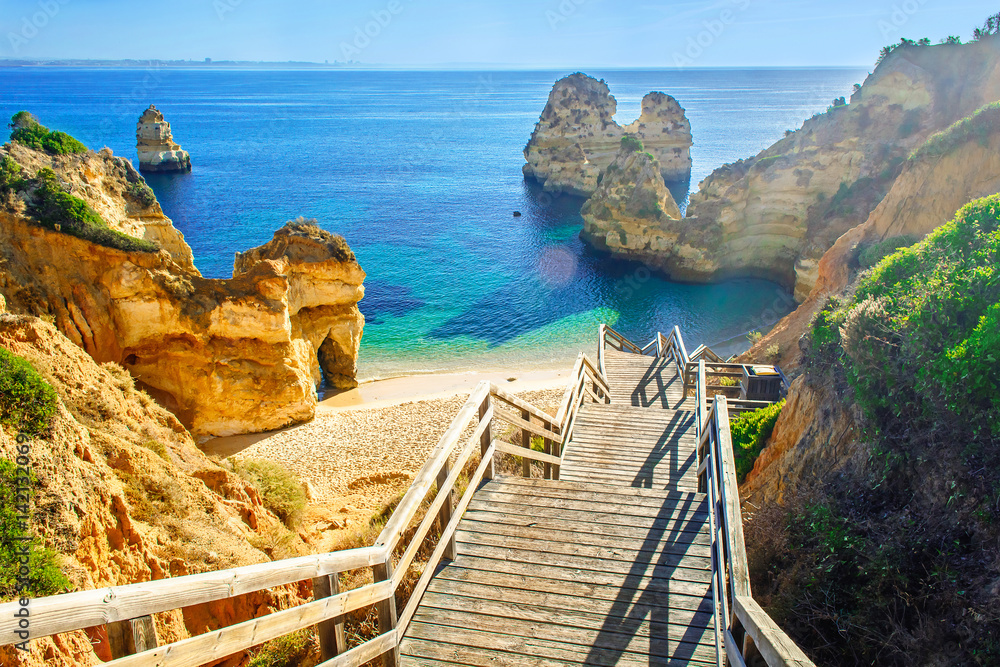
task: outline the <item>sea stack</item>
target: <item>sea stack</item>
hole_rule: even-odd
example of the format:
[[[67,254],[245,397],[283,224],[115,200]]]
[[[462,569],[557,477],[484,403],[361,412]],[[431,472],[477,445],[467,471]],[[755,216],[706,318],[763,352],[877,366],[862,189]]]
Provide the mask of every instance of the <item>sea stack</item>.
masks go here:
[[[140,170],[150,172],[187,172],[191,170],[191,164],[189,154],[173,141],[169,122],[164,121],[164,116],[153,104],[140,117],[137,126],[137,148]]]
[[[523,167],[524,176],[540,182],[546,191],[563,192],[580,196],[590,196],[596,191],[602,173],[616,158],[622,138],[627,134],[635,136],[657,160],[665,181],[682,181],[690,178],[691,168],[690,148],[692,144],[691,127],[684,110],[674,98],[661,92],[651,92],[642,99],[641,116],[630,125],[622,127],[613,118],[617,110],[617,101],[610,93],[607,84],[582,73],[575,73],[556,82],[549,95],[547,103],[524,151],[526,163]]]

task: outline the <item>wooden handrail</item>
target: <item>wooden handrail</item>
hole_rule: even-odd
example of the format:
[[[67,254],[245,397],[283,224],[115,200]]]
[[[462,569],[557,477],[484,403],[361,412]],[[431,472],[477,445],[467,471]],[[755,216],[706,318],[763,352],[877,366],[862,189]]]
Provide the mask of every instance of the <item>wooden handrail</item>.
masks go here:
[[[697,363],[696,403],[697,415],[698,490],[707,494],[712,535],[712,582],[717,648],[717,662],[744,667],[752,654],[759,654],[769,667],[789,666],[806,667],[814,665],[752,598],[735,465],[730,429],[727,398],[716,395],[710,405],[707,400],[706,361],[702,358]]]

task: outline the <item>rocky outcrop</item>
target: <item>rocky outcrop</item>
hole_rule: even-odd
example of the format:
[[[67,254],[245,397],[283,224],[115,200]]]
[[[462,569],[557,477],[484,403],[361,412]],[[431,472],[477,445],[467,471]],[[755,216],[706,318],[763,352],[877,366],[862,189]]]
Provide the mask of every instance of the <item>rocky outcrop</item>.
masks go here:
[[[140,170],[151,172],[186,172],[191,170],[190,154],[173,141],[170,124],[164,120],[164,115],[152,104],[141,116],[137,124],[136,134],[137,140],[137,150]]]
[[[596,191],[601,174],[615,158],[622,138],[626,133],[636,136],[657,159],[664,179],[669,181],[689,179],[691,170],[690,147],[692,143],[690,126],[683,109],[673,97],[659,92],[648,93],[643,99],[641,117],[624,128],[613,120],[618,104],[603,80],[599,81],[580,72],[557,81],[552,88],[547,103],[524,151],[527,163],[523,167],[524,175],[543,184],[544,190],[588,196]]]
[[[861,223],[890,186],[902,162],[933,133],[942,130],[984,104],[1000,98],[1000,39],[987,39],[973,44],[901,47],[884,60],[853,95],[848,105],[835,107],[806,121],[802,127],[753,158],[719,168],[704,180],[691,199],[683,229],[672,246],[664,251],[658,266],[676,280],[709,281],[735,276],[760,276],[778,281],[790,288],[803,281],[797,293],[801,299],[816,279],[819,259],[841,234]]]
[[[269,243],[236,255],[234,276],[250,275],[261,262],[280,261],[285,262],[288,285],[288,312],[294,327],[315,351],[318,364],[313,366],[313,380],[319,382],[319,371],[328,385],[341,389],[356,387],[357,360],[365,320],[357,305],[364,294],[363,282],[365,275],[343,238],[322,230],[311,221],[300,219],[278,230]]]
[[[52,169],[58,175],[60,183],[68,193],[86,201],[112,229],[136,238],[154,242],[169,253],[172,260],[187,272],[196,273],[192,252],[183,235],[164,214],[153,193],[128,159],[114,156],[110,148],[105,148],[97,153],[89,152],[81,154],[56,155],[34,150],[13,142],[4,147],[0,154],[7,154],[29,174],[34,174],[44,168]]]
[[[906,161],[888,193],[863,223],[841,235],[816,264],[816,275],[808,295],[795,311],[782,320],[748,353],[749,357],[776,344],[781,351],[781,362],[784,368],[793,369],[798,366],[800,354],[798,340],[807,330],[811,319],[828,297],[843,292],[858,273],[857,257],[861,248],[898,236],[910,236],[918,240],[952,218],[957,210],[971,200],[1000,191],[1000,106],[990,105],[968,119],[957,123],[944,132],[933,137]]]
[[[265,508],[258,490],[202,453],[177,419],[133,386],[132,378],[117,364],[99,364],[50,325],[36,318],[0,314],[0,346],[28,360],[59,396],[50,432],[31,441],[30,454],[38,482],[33,503],[32,527],[47,546],[60,553],[60,568],[75,590],[88,590],[264,562],[270,558],[256,546],[266,543],[272,531],[283,531],[294,554],[308,551],[299,537],[284,530],[279,520]],[[301,603],[295,591],[278,589],[234,598],[224,611],[221,605],[199,605],[155,615],[156,632],[161,644]],[[51,637],[32,639],[30,654],[10,646],[0,649],[0,664],[22,667],[49,665],[96,665],[111,658],[103,627]],[[16,431],[0,426],[0,458],[14,460],[17,454]],[[239,658],[223,664],[236,666]]]
[[[167,251],[124,250],[103,245],[39,224],[26,212],[23,200],[13,196],[0,214],[0,289],[11,311],[52,317],[59,330],[98,361],[120,363],[153,396],[176,415],[198,439],[269,430],[312,419],[316,403],[316,385],[323,369],[334,386],[350,386],[363,322],[355,304],[362,296],[364,275],[346,244],[308,225],[294,224],[278,233],[273,243],[246,254],[232,280],[209,280],[176,261]],[[124,193],[129,180],[123,173],[103,173],[101,187],[79,187],[73,192],[97,211],[127,211],[133,205]],[[61,184],[87,183],[89,166],[107,164],[111,157],[90,155],[75,159],[56,159],[51,163]],[[8,153],[21,163],[24,147],[13,147]],[[127,215],[117,225],[124,229]]]
[[[615,251],[628,258],[651,263],[656,262],[660,252],[671,244],[678,234],[676,226],[682,216],[678,207],[665,184],[656,158],[644,151],[637,140],[626,138],[615,159],[607,168],[597,191],[584,205],[581,211],[584,221],[581,237],[598,249]]]

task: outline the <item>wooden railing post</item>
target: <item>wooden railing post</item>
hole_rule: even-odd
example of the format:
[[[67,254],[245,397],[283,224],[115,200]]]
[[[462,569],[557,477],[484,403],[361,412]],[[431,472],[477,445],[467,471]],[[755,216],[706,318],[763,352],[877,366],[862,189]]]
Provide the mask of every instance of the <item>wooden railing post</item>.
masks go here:
[[[531,449],[531,444],[532,436],[531,432],[526,429],[521,429],[522,446],[529,450]],[[531,478],[531,460],[525,456],[522,460],[522,476],[525,478]],[[521,415],[524,420],[530,422],[531,418],[531,413],[527,410],[521,410]]]
[[[553,451],[553,444],[552,440],[548,438],[544,438],[543,443],[543,449],[546,454],[552,455]],[[544,469],[544,478],[550,480],[552,479],[552,471],[553,467],[551,463],[547,462],[543,463]],[[543,428],[552,431],[552,424],[548,421],[543,421]]]
[[[106,627],[110,651],[113,659],[121,658],[143,652],[158,647],[152,616],[148,615],[124,621],[108,623]]]
[[[454,493],[454,489],[449,489],[443,493],[447,493],[447,498],[444,502],[438,514],[438,519],[442,532],[451,520],[452,514]],[[441,493],[451,472],[450,462],[446,460],[443,465],[436,479],[438,489],[438,493]],[[456,556],[456,544],[454,535],[448,540],[444,552],[444,558],[451,560],[455,560]]]
[[[346,651],[346,644],[344,626],[344,617],[340,616],[320,623],[316,626],[320,645],[322,660],[326,661]],[[335,573],[318,577],[312,580],[314,600],[318,600],[336,595],[340,593],[339,575]]]
[[[395,630],[398,621],[395,593],[393,592],[388,598],[377,603],[377,608],[379,619],[379,634],[385,634]],[[393,573],[392,556],[391,550],[387,550],[384,562],[372,566],[374,582],[391,581]],[[398,642],[396,642],[391,650],[385,652],[382,656],[382,667],[399,667],[400,661],[400,654]]]
[[[491,426],[488,424],[482,434],[480,439],[481,447],[481,456],[493,455],[489,452],[492,439]],[[492,397],[487,395],[480,407],[478,413],[480,420],[484,418],[489,408]],[[495,475],[495,465],[492,459],[489,463],[483,476],[483,480],[492,480]]]

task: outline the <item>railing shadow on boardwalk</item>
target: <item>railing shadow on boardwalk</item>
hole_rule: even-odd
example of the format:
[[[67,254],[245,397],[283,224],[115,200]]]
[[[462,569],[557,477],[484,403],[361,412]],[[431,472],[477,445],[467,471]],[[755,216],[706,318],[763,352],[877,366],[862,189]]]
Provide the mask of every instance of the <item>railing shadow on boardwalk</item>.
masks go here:
[[[688,623],[683,634],[673,639],[669,636],[670,610],[655,599],[668,594],[674,582],[671,578],[676,572],[685,553],[664,550],[658,554],[656,548],[665,544],[673,545],[681,535],[687,532],[697,533],[703,526],[704,520],[691,513],[684,519],[673,519],[676,515],[696,511],[694,499],[688,499],[676,506],[665,504],[657,516],[620,588],[617,596],[584,661],[586,665],[614,665],[623,657],[633,637],[637,636],[642,625],[649,618],[649,665],[687,664],[706,631],[703,624]],[[690,613],[712,615],[712,602],[709,595]],[[653,577],[663,584],[643,586],[642,578]],[[699,501],[700,511],[708,512],[705,501]]]
[[[657,466],[663,464],[666,458],[671,479],[680,480],[690,469],[694,469],[697,464],[696,451],[693,449],[685,461],[680,461],[680,449],[676,444],[675,440],[686,431],[693,428],[693,415],[679,411],[673,413],[662,434],[657,440],[630,486],[642,488],[655,488],[653,483]]]
[[[631,394],[630,402],[633,407],[659,407],[665,409],[679,409],[685,399],[682,386],[681,398],[676,404],[672,404],[667,389],[678,382],[683,384],[683,380],[676,373],[672,373],[668,362],[652,362]],[[670,373],[670,379],[664,382],[663,371]],[[655,385],[655,390],[650,396],[648,390],[651,385]]]

